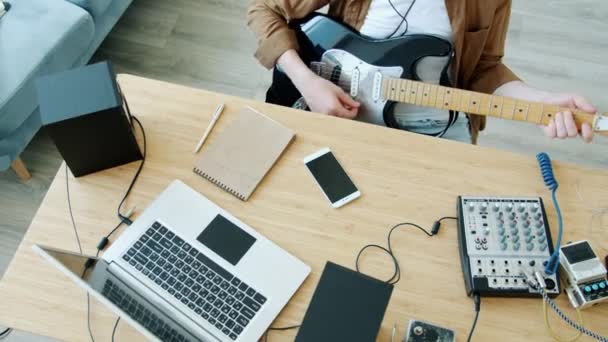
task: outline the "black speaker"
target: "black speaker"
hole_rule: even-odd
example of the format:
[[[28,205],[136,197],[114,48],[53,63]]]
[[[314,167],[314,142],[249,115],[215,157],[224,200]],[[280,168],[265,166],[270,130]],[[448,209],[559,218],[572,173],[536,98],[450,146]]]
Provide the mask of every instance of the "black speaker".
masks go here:
[[[123,98],[110,63],[106,61],[38,78],[36,83],[42,123],[75,177],[78,177],[142,159],[142,155],[134,135],[132,120],[129,112],[125,108]]]

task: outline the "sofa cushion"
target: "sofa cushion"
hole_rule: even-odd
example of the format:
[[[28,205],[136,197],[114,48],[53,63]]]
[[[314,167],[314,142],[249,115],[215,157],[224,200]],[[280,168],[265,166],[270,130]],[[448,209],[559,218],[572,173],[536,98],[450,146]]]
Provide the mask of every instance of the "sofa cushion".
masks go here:
[[[84,9],[90,13],[94,19],[95,19],[103,15],[112,1],[113,0],[66,0]]]
[[[84,9],[63,0],[28,0],[26,1],[12,1],[12,8],[0,21],[0,139],[8,135],[23,123],[37,107],[37,98],[33,81],[39,76],[73,67],[91,43],[95,30],[92,18]]]

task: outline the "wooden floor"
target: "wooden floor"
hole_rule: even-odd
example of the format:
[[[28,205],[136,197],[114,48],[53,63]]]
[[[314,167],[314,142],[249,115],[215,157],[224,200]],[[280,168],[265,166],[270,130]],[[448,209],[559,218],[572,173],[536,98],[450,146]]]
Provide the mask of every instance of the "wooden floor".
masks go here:
[[[255,45],[252,33],[247,30],[245,23],[246,0],[135,0],[103,44],[94,59],[111,59],[117,71],[248,97],[261,99],[270,81],[270,74],[257,64],[253,56]],[[514,0],[513,11],[507,45],[506,63],[527,82],[538,87],[558,91],[575,91],[585,95],[600,109],[608,110],[608,98],[604,93],[608,88],[608,21],[608,3],[600,0]],[[22,155],[34,178],[22,185],[11,171],[0,173],[0,275],[3,273],[38,207],[62,160],[47,135],[40,133]],[[553,141],[543,136],[538,128],[532,125],[496,120],[491,120],[481,137],[480,144],[530,155],[546,150],[554,159],[600,168],[608,168],[608,139],[598,139],[590,146],[577,140]],[[47,341],[18,331],[5,341]]]

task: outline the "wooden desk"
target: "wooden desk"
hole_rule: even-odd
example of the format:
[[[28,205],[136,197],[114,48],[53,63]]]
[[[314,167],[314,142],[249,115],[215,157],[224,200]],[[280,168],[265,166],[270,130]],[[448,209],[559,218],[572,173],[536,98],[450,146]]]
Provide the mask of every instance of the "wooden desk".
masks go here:
[[[179,178],[311,266],[312,273],[275,322],[275,327],[300,323],[327,259],[352,268],[359,248],[368,243],[385,244],[389,227],[405,220],[429,227],[438,217],[455,214],[456,197],[461,194],[540,195],[550,204],[550,198],[534,159],[495,150],[435,139],[332,117],[297,111],[224,95],[121,74],[119,79],[133,112],[142,120],[148,139],[148,159],[126,207],[136,204],[140,211],[175,178]],[[32,251],[31,245],[37,243],[78,251],[67,208],[64,167],[59,171],[0,285],[0,322],[5,325],[64,340],[87,341],[85,293]],[[407,228],[395,234],[393,241],[403,274],[393,293],[378,341],[389,341],[393,324],[398,324],[400,337],[410,318],[425,320],[456,329],[460,341],[465,338],[474,317],[473,301],[465,296],[458,252],[456,224],[446,220],[438,236],[430,238],[418,231]],[[241,202],[193,173],[193,149],[208,123],[214,108],[222,101],[227,109],[209,138],[214,140],[244,105],[250,105],[297,131],[297,137],[248,202]],[[117,224],[116,207],[139,164],[131,164],[70,181],[74,215],[85,252],[94,255],[97,241]],[[565,215],[565,240],[592,239],[596,252],[606,255],[608,249],[608,226],[602,232],[596,223],[592,231],[590,226],[593,207],[608,204],[608,172],[555,162],[555,172],[560,184],[558,195]],[[551,341],[543,325],[540,299],[483,298],[475,341]],[[325,146],[331,147],[362,192],[361,198],[341,209],[332,209],[302,165],[302,157]],[[115,317],[97,302],[92,301],[92,331],[98,341],[109,341]],[[386,255],[368,253],[363,261],[363,270],[384,280],[393,272],[392,264]],[[608,304],[584,310],[586,326],[608,336]],[[141,339],[140,335],[122,322],[116,335],[119,342]],[[270,341],[292,341],[295,331],[271,333]],[[555,211],[547,204],[549,219],[555,228]],[[569,308],[563,294],[558,301],[563,308]]]

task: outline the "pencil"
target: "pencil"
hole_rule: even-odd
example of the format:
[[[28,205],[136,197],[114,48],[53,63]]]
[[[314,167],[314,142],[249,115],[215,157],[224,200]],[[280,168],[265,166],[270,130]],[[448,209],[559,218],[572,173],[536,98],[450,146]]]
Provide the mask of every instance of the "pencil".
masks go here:
[[[224,104],[222,102],[216,109],[212,117],[212,119],[209,125],[205,131],[202,137],[199,141],[195,148],[194,153],[197,153],[201,148],[203,144],[207,138],[222,113],[224,108]]]

